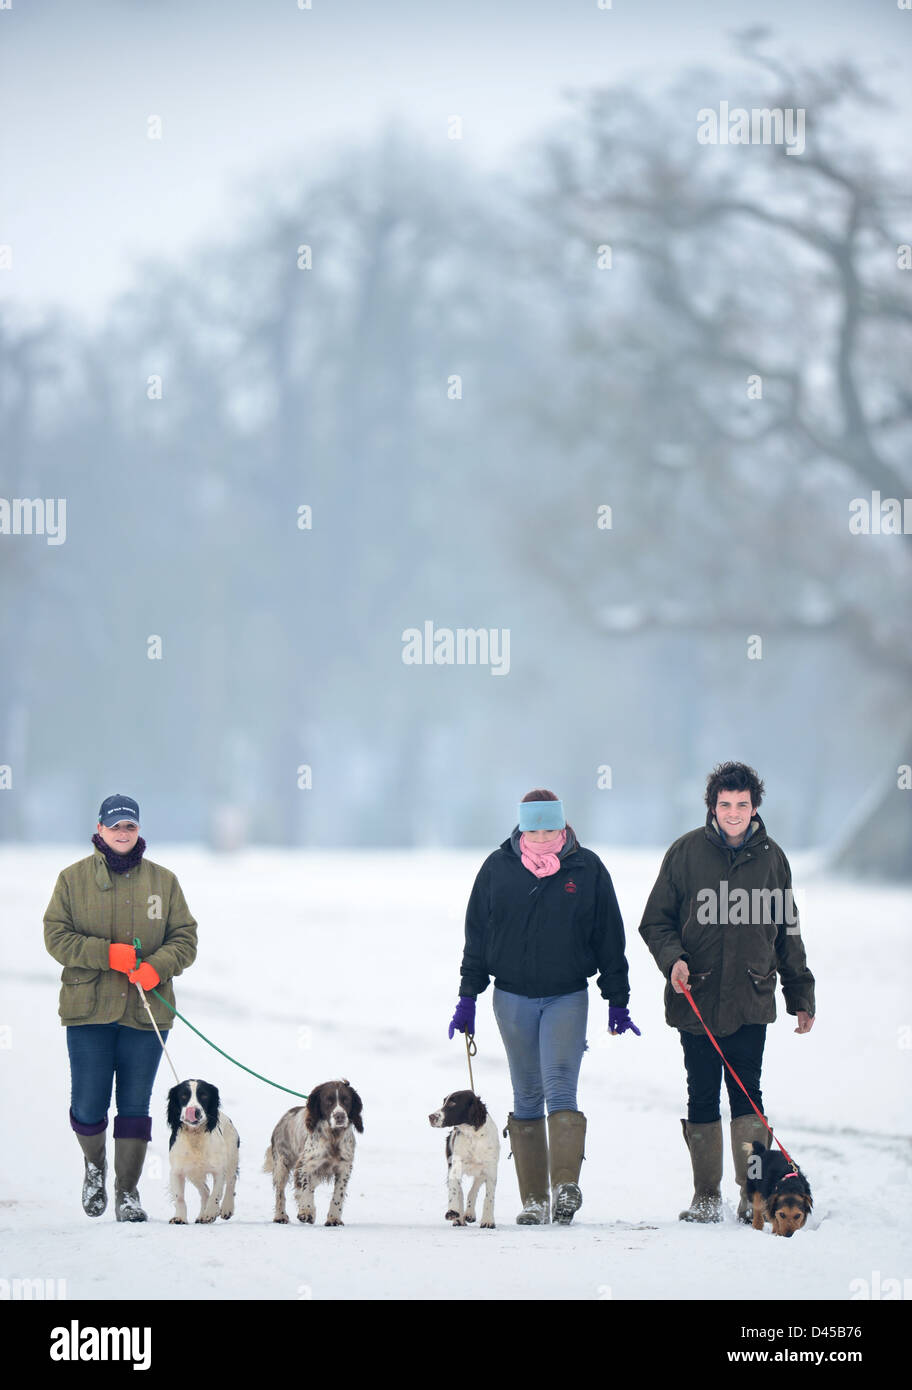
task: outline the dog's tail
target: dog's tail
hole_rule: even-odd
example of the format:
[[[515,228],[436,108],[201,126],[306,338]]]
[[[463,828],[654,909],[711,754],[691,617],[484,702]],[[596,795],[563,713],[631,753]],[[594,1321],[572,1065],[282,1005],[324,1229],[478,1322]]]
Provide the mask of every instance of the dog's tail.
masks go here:
[[[272,1145],[270,1144],[265,1153],[264,1163],[261,1171],[265,1173],[269,1173],[273,1171],[273,1156]]]

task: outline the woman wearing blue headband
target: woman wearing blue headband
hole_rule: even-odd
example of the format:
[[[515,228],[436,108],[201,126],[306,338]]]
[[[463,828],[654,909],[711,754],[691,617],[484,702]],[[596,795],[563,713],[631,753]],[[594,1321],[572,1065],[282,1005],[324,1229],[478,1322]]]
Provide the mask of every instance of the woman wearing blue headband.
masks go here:
[[[569,1223],[582,1201],[579,1179],[584,1152],[586,1116],[577,1109],[577,1083],[586,1040],[589,977],[599,971],[597,985],[609,1005],[609,1032],[639,1034],[628,1013],[629,991],[624,929],[610,875],[596,854],[579,845],[572,827],[566,824],[562,803],[550,790],[530,791],[519,805],[519,820],[510,837],[484,861],[476,879],[467,909],[459,1002],[448,1032],[474,1032],[475,1000],[494,976],[493,1009],[508,1057],[515,1102],[507,1126],[523,1205],[518,1224]]]

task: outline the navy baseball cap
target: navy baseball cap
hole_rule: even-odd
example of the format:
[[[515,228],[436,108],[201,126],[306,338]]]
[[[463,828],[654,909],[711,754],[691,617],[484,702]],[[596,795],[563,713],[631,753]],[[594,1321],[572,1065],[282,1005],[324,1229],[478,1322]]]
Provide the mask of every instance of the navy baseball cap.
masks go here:
[[[122,794],[115,794],[105,799],[102,803],[98,818],[101,824],[108,828],[122,821],[132,821],[139,825],[139,807],[135,800]]]

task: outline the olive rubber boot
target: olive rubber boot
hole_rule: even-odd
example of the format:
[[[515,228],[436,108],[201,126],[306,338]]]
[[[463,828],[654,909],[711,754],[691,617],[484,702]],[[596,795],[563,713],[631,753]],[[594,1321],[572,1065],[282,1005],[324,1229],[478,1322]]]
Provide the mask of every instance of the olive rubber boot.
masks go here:
[[[720,1222],[723,1218],[721,1192],[723,1160],[722,1127],[721,1120],[705,1123],[695,1123],[681,1119],[683,1135],[691,1158],[694,1183],[694,1193],[690,1207],[678,1214],[680,1220],[702,1223]]]
[[[751,1113],[731,1119],[731,1143],[734,1162],[735,1178],[740,1190],[739,1202],[737,1212],[738,1220],[746,1224],[751,1224],[752,1216],[752,1203],[746,1192],[747,1168],[751,1146],[754,1140],[760,1140],[768,1150],[772,1141],[771,1132],[755,1114]]]
[[[584,1154],[586,1118],[582,1111],[562,1110],[551,1113],[548,1118],[551,1187],[552,1195],[552,1220],[558,1224],[569,1224],[583,1201],[578,1181]]]
[[[115,1201],[115,1215],[117,1221],[139,1222],[148,1220],[147,1215],[141,1204],[137,1186],[143,1166],[149,1141],[143,1138],[115,1137],[114,1143]]]
[[[105,1153],[106,1131],[102,1131],[96,1134],[88,1135],[75,1132],[84,1156],[85,1164],[84,1178],[82,1190],[82,1206],[85,1213],[91,1217],[100,1216],[106,1210],[107,1198],[105,1187],[107,1168]]]
[[[549,1208],[550,1200],[548,1176],[548,1150],[544,1116],[534,1120],[519,1120],[512,1113],[508,1116],[507,1127],[523,1207],[516,1219],[517,1224],[531,1225],[548,1224],[550,1217]]]

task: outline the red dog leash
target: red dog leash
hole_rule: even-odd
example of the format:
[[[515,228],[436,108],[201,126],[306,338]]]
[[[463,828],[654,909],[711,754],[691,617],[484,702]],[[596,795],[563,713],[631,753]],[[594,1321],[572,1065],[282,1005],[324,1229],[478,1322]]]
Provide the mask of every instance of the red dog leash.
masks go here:
[[[752,1108],[769,1132],[771,1139],[775,1141],[793,1169],[796,1169],[796,1165],[785,1148],[774,1134],[766,1119],[754,1103],[740,1079],[725,1057],[718,1043],[706,1025],[687,985],[682,983],[681,988],[709,1038],[730,1073],[747,1098]]]

